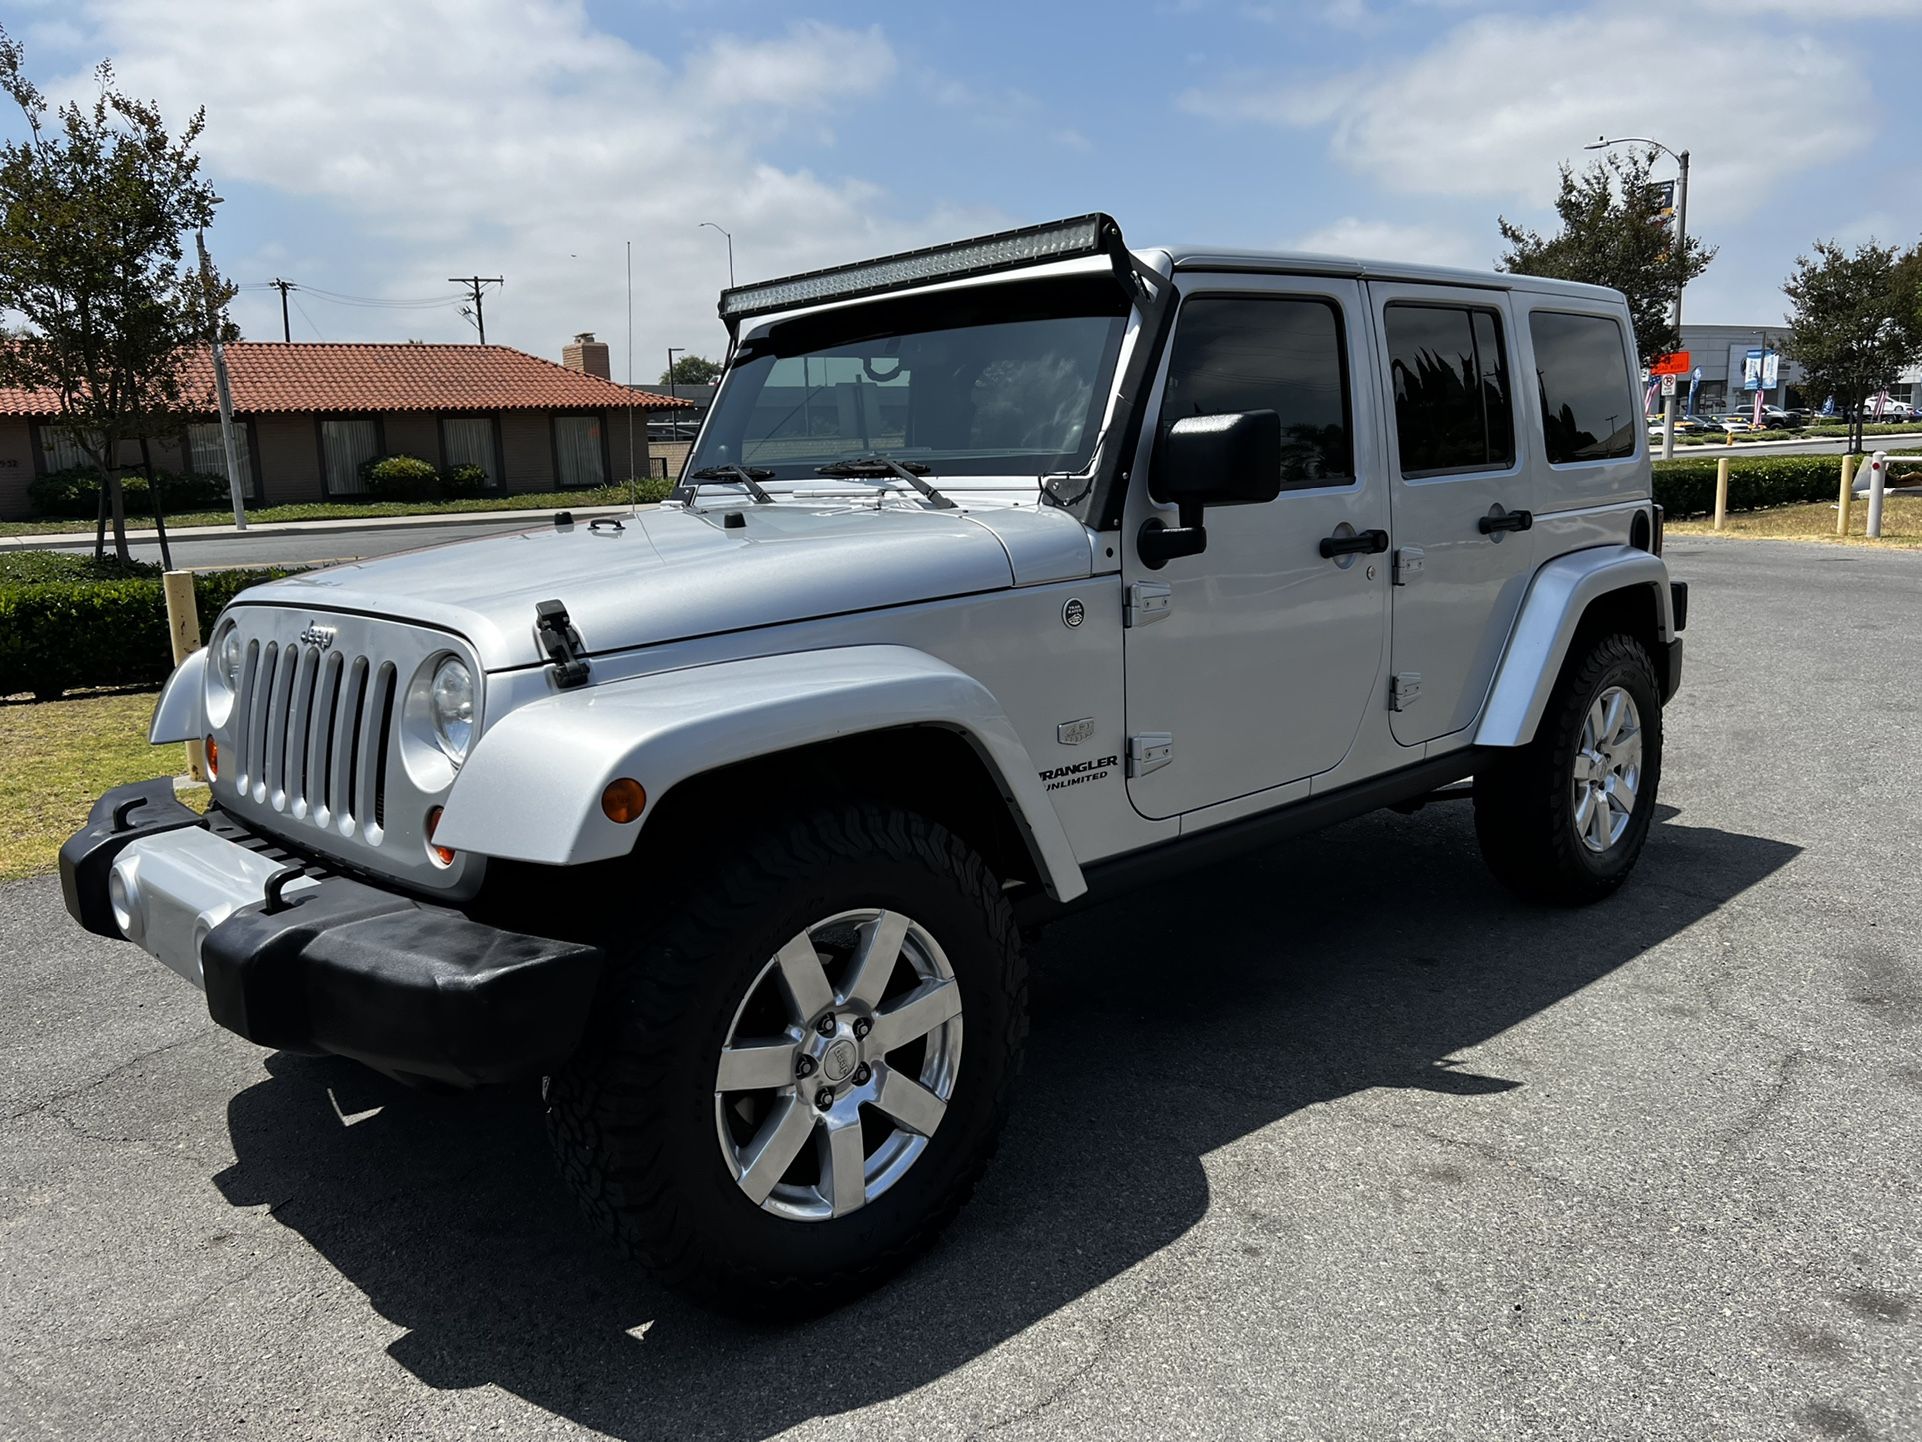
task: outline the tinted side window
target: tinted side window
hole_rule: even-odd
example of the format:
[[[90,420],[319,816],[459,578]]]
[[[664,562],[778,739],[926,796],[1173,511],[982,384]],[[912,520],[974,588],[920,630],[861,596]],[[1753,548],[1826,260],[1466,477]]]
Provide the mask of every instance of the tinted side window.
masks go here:
[[[1546,455],[1552,464],[1630,456],[1635,450],[1635,429],[1642,415],[1629,379],[1620,324],[1614,318],[1537,311],[1529,319],[1540,392]]]
[[[1339,309],[1332,301],[1292,298],[1196,297],[1181,307],[1161,414],[1163,426],[1183,417],[1263,410],[1276,411],[1282,428],[1282,486],[1300,488],[1343,482],[1354,475],[1345,338]]]
[[[1485,309],[1419,304],[1390,304],[1385,311],[1384,323],[1396,402],[1396,424],[1402,471],[1406,475],[1504,468],[1514,461],[1514,438],[1507,363],[1498,314]]]

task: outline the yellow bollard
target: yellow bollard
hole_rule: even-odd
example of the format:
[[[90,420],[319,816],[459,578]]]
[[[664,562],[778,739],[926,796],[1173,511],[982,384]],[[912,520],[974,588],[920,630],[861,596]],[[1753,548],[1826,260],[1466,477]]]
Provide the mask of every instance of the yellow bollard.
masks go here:
[[[1725,456],[1718,459],[1713,524],[1713,530],[1719,532],[1725,529],[1730,475],[1730,458]]]
[[[176,666],[202,645],[191,572],[175,570],[166,572],[163,577],[163,589],[173,660]],[[186,742],[187,774],[195,781],[206,782],[203,743],[197,739]]]
[[[1853,483],[1857,459],[1854,454],[1845,454],[1842,461],[1841,479],[1836,536],[1846,537],[1848,533],[1852,503]]]

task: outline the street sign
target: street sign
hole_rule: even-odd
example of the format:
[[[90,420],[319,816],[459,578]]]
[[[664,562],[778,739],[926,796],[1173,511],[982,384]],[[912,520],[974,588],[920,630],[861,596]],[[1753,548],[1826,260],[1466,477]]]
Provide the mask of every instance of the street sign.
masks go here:
[[[1656,358],[1649,368],[1652,375],[1667,376],[1687,374],[1691,368],[1690,353],[1686,351],[1680,351]]]
[[[1673,372],[1661,375],[1661,395],[1665,397],[1672,397],[1676,395],[1678,378]]]

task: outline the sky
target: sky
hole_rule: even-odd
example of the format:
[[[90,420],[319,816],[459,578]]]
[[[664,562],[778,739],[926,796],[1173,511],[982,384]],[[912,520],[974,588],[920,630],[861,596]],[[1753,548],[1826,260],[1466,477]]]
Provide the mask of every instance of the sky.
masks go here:
[[[294,340],[472,340],[447,276],[502,275],[485,302],[488,339],[554,358],[578,330],[610,342],[616,379],[657,380],[668,345],[718,357],[726,344],[713,307],[728,276],[726,229],[742,282],[1096,209],[1114,213],[1135,245],[1194,241],[1490,267],[1501,251],[1497,215],[1546,228],[1559,165],[1601,135],[1648,135],[1692,156],[1689,228],[1720,252],[1685,300],[1690,322],[1779,324],[1782,280],[1815,239],[1909,245],[1922,238],[1922,191],[1913,125],[1900,120],[1901,67],[1874,89],[1877,59],[1922,55],[1922,0],[1697,0],[1685,7],[1421,0],[1144,0],[1138,3],[773,4],[758,0],[214,0],[9,0],[3,23],[27,48],[27,70],[52,98],[91,96],[93,63],[111,56],[127,92],[157,101],[174,127],[205,105],[204,169],[224,199],[208,239],[217,265],[242,287],[233,315],[248,338],[281,337],[276,277],[295,281]],[[350,304],[318,293],[408,304]]]

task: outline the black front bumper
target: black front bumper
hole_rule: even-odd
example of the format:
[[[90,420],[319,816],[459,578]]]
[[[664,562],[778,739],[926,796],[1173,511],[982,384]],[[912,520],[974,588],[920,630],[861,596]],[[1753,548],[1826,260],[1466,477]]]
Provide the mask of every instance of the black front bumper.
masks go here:
[[[208,933],[199,954],[209,1013],[218,1024],[263,1047],[350,1057],[393,1075],[468,1086],[522,1079],[550,1072],[575,1050],[585,1029],[605,957],[596,947],[517,933],[482,924],[461,913],[336,875],[320,875],[315,886],[240,907]],[[88,823],[63,846],[59,865],[69,913],[90,931],[122,940],[108,895],[113,860],[134,840],[189,826],[204,826],[237,843],[245,835],[229,816],[200,817],[174,800],[170,783],[163,780],[114,789],[94,805]]]

